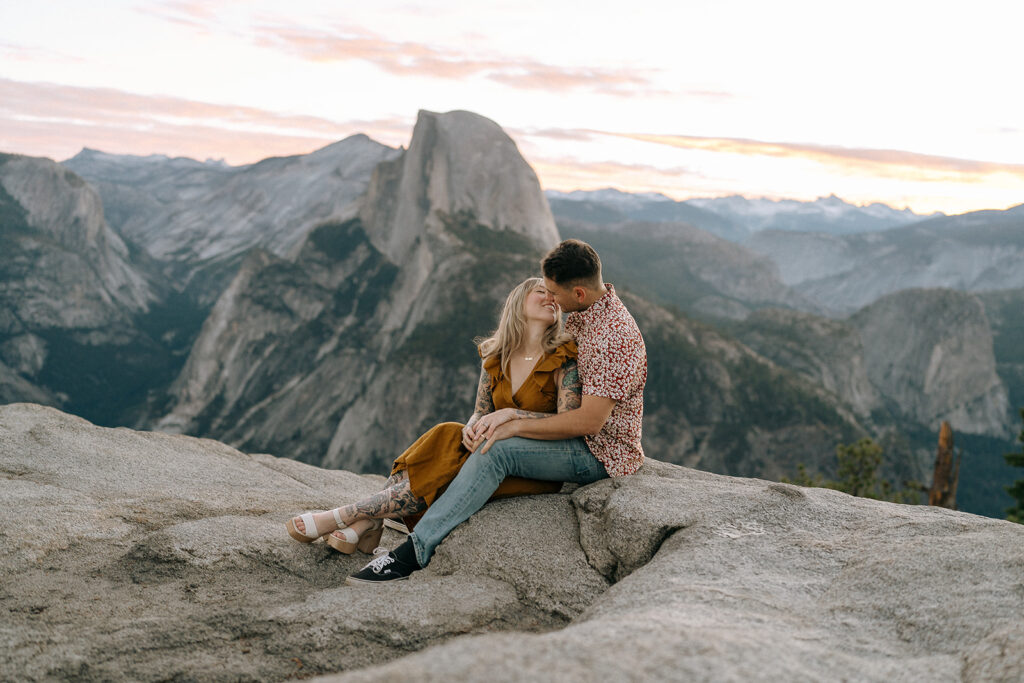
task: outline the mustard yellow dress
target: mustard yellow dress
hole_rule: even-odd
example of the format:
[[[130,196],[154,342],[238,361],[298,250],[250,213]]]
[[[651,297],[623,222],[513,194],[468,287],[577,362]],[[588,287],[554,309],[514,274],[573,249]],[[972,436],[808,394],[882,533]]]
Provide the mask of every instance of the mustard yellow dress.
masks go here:
[[[447,422],[433,427],[416,440],[393,464],[392,474],[405,470],[409,479],[411,492],[431,505],[455,477],[470,453],[462,443],[463,423]],[[539,412],[555,413],[557,409],[557,393],[556,372],[569,359],[576,358],[577,350],[575,343],[570,340],[540,359],[514,395],[511,390],[511,381],[503,372],[497,354],[484,360],[484,368],[489,376],[494,409],[510,408]],[[512,477],[507,477],[491,497],[496,498],[558,492],[563,483]],[[412,530],[421,514],[404,518],[407,525]]]

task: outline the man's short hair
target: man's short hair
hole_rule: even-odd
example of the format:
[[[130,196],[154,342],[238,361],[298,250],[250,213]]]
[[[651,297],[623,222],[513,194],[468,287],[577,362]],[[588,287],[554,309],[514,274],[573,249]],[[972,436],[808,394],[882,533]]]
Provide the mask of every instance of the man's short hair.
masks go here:
[[[578,239],[569,239],[563,241],[549,252],[543,259],[541,263],[543,275],[561,286],[586,286],[597,289],[601,284],[601,262],[597,252],[588,244]]]

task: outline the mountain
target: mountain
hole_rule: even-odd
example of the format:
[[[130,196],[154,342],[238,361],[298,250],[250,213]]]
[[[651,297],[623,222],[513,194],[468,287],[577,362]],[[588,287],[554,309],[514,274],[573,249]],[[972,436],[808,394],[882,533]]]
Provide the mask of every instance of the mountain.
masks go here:
[[[743,243],[761,231],[798,231],[839,235],[880,231],[918,221],[925,217],[908,209],[897,210],[880,203],[862,207],[848,203],[833,195],[810,202],[794,200],[750,199],[738,195],[716,198],[697,198],[678,202],[657,193],[632,194],[609,188],[604,190],[564,192],[548,191],[547,195],[557,218],[583,221],[594,224],[617,223],[629,220],[651,222],[679,222],[688,223],[730,241]]]
[[[1024,385],[1017,374],[1024,363],[1000,362],[985,304],[975,295],[949,290],[907,290],[884,297],[845,320],[835,320],[795,311],[764,309],[726,327],[727,331],[761,354],[834,393],[873,432],[886,451],[882,472],[896,483],[912,479],[930,485],[939,425],[945,420],[953,426],[957,446],[965,452],[958,495],[960,508],[1000,518],[1011,501],[1003,488],[1017,477],[1001,456],[1010,449],[1015,415],[1012,391]],[[1015,320],[1020,326],[1019,308]]]
[[[420,113],[408,151],[375,167],[360,213],[347,221],[325,223],[310,233],[293,261],[262,252],[251,255],[213,309],[172,392],[173,408],[157,422],[164,429],[222,437],[307,461],[378,471],[428,425],[456,416],[465,417],[480,362],[469,339],[487,331],[510,286],[536,271],[541,252],[558,242],[558,234],[535,175],[506,134],[493,122],[468,112]]]
[[[560,238],[535,175],[506,134],[491,121],[467,112],[420,113],[408,151],[376,168],[358,217],[313,230],[293,261],[265,252],[251,255],[212,310],[182,372],[173,385],[171,409],[150,419],[161,429],[217,438],[246,449],[274,452],[315,464],[381,472],[425,429],[440,421],[466,419],[471,412],[480,363],[470,339],[490,330],[506,293],[516,281],[537,273],[542,253]],[[827,468],[836,441],[865,433],[854,417],[827,394],[714,331],[624,290],[620,290],[644,332],[653,371],[649,384],[644,439],[652,455],[670,451],[686,462],[730,473],[783,472],[799,459]]]
[[[1004,211],[980,211],[959,215],[934,218],[899,228],[869,234],[840,236],[815,233],[790,233],[766,231],[755,234],[745,246],[777,263],[783,282],[836,314],[849,313],[889,293],[912,288],[948,288],[974,292],[1024,287],[1024,204]]]
[[[711,318],[741,319],[757,308],[776,306],[809,310],[820,310],[816,305],[781,282],[777,269],[771,261],[738,245],[689,224],[664,222],[650,223],[631,221],[616,223],[594,224],[559,217],[558,224],[562,237],[582,239],[593,245],[601,255],[605,274],[610,281],[621,284],[653,301],[693,315]]]
[[[833,194],[810,202],[789,199],[775,200],[763,198],[750,199],[737,195],[718,198],[698,198],[687,200],[688,204],[716,213],[746,228],[753,234],[768,230],[807,232],[817,232],[837,235],[880,231],[918,221],[925,217],[907,209],[897,210],[878,202],[863,207],[848,203]],[[930,216],[943,215],[936,213]]]
[[[0,407],[0,485],[4,541],[0,548],[4,626],[0,634],[0,677],[12,680],[287,680],[328,675],[330,681],[426,680],[430,681],[647,680],[829,680],[842,671],[859,681],[926,680],[1011,681],[1024,669],[1023,526],[940,508],[899,505],[760,480],[720,476],[649,460],[637,474],[552,494],[492,501],[439,545],[430,565],[400,584],[374,590],[343,585],[369,558],[341,555],[322,543],[298,544],[285,533],[284,521],[305,510],[334,507],[372,494],[384,478],[314,467],[266,454],[245,454],[215,441],[124,429],[105,429],[47,407],[19,404]],[[403,538],[387,528],[381,544],[393,549]]]
[[[545,193],[551,205],[552,211],[559,222],[566,221],[583,222],[594,225],[631,222],[654,222],[686,223],[733,242],[742,242],[749,237],[750,231],[744,225],[722,215],[686,202],[678,202],[657,193],[632,194],[610,188],[596,191],[576,191],[568,193],[549,191]]]
[[[63,163],[97,187],[116,229],[166,265],[169,276],[203,305],[209,306],[219,296],[249,249],[256,247],[282,257],[298,247],[310,230],[324,222],[346,220],[355,216],[373,170],[382,161],[396,157],[398,151],[358,134],[309,154],[266,159],[255,164],[236,167],[163,156],[137,157],[107,154],[87,149]]]
[[[170,349],[151,333],[167,296],[161,281],[146,264],[150,262],[107,225],[99,195],[82,178],[48,159],[0,154],[0,386],[0,397],[5,401],[31,400],[60,407],[108,424],[121,418],[145,397],[150,381],[175,371]]]

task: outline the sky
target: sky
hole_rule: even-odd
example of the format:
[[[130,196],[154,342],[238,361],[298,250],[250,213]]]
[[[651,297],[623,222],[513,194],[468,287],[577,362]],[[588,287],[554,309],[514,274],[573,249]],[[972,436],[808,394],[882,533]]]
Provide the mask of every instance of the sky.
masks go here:
[[[86,147],[119,154],[184,156],[246,165],[270,156],[304,154],[359,132],[394,147],[407,146],[418,111],[469,110],[496,121],[513,138],[547,190],[615,188],[630,192],[660,192],[675,199],[734,195],[809,200],[833,194],[860,206],[877,201],[922,213],[1004,209],[1024,202],[1024,91],[1019,84],[1022,55],[1019,31],[1024,10],[1020,3],[875,0],[852,3],[761,1],[588,2],[519,0],[508,2],[299,0],[293,3],[263,0],[45,0],[0,0],[0,151],[65,160]]]

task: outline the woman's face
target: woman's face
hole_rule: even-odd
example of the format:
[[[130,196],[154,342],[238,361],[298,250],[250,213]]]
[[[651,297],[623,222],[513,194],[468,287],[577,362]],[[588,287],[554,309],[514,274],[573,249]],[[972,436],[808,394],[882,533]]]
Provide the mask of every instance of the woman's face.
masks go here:
[[[553,298],[542,283],[540,283],[529,291],[524,302],[524,317],[528,320],[538,320],[543,322],[548,325],[552,324],[556,321],[560,311]]]

